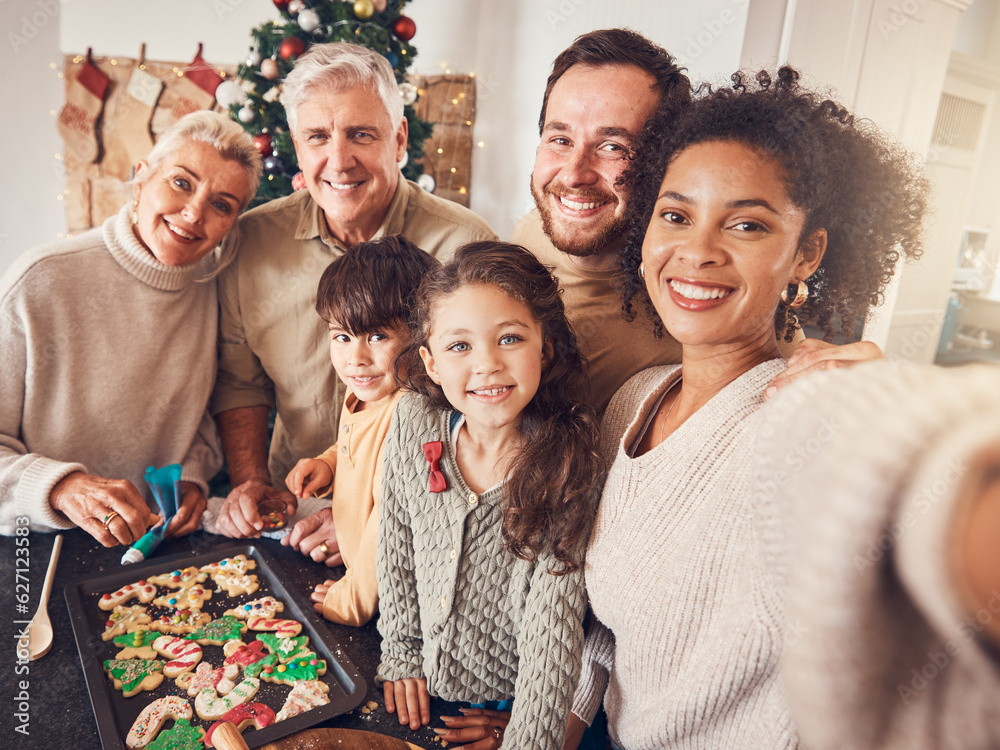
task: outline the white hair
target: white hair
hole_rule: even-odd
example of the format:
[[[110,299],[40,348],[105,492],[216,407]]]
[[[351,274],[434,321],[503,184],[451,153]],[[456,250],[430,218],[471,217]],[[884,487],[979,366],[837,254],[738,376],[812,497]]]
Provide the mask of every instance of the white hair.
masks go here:
[[[297,122],[297,109],[307,97],[310,90],[320,88],[332,92],[338,92],[361,85],[369,88],[379,95],[388,114],[394,130],[398,128],[403,118],[404,108],[392,67],[386,58],[368,48],[350,43],[337,42],[325,44],[314,45],[298,59],[293,70],[282,82],[280,101],[285,110],[290,129],[294,133]]]

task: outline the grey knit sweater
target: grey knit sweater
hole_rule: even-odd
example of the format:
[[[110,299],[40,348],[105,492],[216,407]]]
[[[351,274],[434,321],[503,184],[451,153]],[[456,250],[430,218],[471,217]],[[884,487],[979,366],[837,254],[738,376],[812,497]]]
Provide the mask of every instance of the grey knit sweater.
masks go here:
[[[142,477],[148,465],[183,464],[183,478],[203,487],[222,464],[214,425],[205,408],[214,382],[218,310],[215,281],[195,281],[205,268],[165,266],[157,261],[133,236],[127,206],[100,228],[22,256],[0,282],[0,533],[13,534],[14,517],[27,517],[35,529],[69,528],[69,520],[52,509],[47,499],[54,484],[74,470],[130,481],[148,498],[149,494]]]
[[[784,365],[776,360],[757,367],[728,386],[657,448],[633,460],[627,453],[663,393],[680,376],[678,368],[658,368],[638,374],[619,392],[604,418],[605,448],[612,465],[587,558],[587,588],[600,623],[588,633],[583,674],[573,710],[588,721],[603,695],[612,734],[624,748],[776,748],[802,745],[811,749],[912,748],[987,748],[1000,746],[1000,672],[978,640],[976,615],[1000,616],[1000,594],[996,613],[963,612],[948,573],[948,545],[965,461],[975,448],[1000,440],[1000,371],[988,367],[958,372],[876,363],[801,381],[764,405],[762,388]]]
[[[426,678],[429,692],[448,700],[478,702],[515,697],[513,715],[505,733],[504,747],[556,750],[562,747],[570,701],[579,673],[583,637],[581,621],[586,607],[582,571],[557,577],[546,572],[557,564],[545,554],[533,565],[503,550],[501,495],[499,486],[477,496],[465,485],[455,462],[449,427],[452,411],[431,409],[420,395],[408,394],[401,399],[389,431],[382,481],[382,496],[377,563],[381,615],[377,626],[383,637],[379,679]],[[421,447],[429,441],[442,441],[445,450],[440,465],[449,487],[441,494],[429,491],[430,466]]]

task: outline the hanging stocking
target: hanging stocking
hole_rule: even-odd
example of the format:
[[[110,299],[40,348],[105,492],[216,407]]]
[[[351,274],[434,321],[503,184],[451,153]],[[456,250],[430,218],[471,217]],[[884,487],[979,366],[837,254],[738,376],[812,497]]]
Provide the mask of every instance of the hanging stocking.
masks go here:
[[[145,158],[154,145],[150,130],[150,124],[155,106],[164,85],[160,80],[143,69],[145,45],[142,45],[139,60],[128,82],[120,114],[117,120],[120,137],[128,153],[132,165]]]
[[[170,88],[173,103],[170,109],[171,124],[182,117],[191,112],[203,109],[211,109],[215,103],[215,90],[223,80],[201,56],[202,45],[200,44],[194,59],[184,72]]]
[[[96,125],[103,109],[105,96],[108,88],[109,78],[91,63],[90,49],[78,72],[67,88],[66,101],[59,115],[57,125],[65,143],[67,153],[86,164],[94,162],[99,154]]]

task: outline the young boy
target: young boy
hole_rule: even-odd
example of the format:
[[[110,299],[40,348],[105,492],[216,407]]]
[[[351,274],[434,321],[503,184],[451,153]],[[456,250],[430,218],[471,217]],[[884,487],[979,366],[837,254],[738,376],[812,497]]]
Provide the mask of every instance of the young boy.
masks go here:
[[[395,405],[400,394],[393,376],[393,361],[409,340],[408,320],[411,298],[425,273],[439,263],[399,234],[364,243],[348,251],[325,270],[318,287],[316,310],[329,325],[331,360],[336,373],[349,389],[341,412],[338,443],[316,458],[301,459],[285,479],[289,490],[299,498],[332,493],[332,505],[301,521],[283,541],[315,559],[317,547],[329,564],[338,564],[341,556],[347,572],[339,581],[327,580],[313,591],[314,609],[328,619],[346,625],[361,626],[375,614],[378,600],[375,561],[378,526],[379,483],[385,439]]]

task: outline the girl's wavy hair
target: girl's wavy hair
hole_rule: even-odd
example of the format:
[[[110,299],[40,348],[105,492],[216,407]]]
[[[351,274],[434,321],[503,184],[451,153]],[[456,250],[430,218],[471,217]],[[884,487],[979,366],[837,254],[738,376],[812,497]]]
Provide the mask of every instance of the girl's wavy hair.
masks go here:
[[[628,321],[634,319],[633,299],[640,298],[649,312],[658,337],[664,328],[637,273],[641,260],[642,243],[663,178],[670,163],[687,147],[711,141],[737,142],[776,160],[781,167],[788,197],[806,214],[800,244],[822,227],[827,230],[827,248],[820,267],[808,281],[809,293],[806,304],[794,311],[779,305],[775,314],[776,334],[791,342],[796,328],[806,323],[818,327],[828,341],[839,333],[852,341],[856,324],[866,319],[871,309],[884,301],[884,295],[901,255],[914,260],[922,253],[922,219],[927,210],[929,186],[915,158],[869,121],[857,118],[836,102],[799,87],[799,72],[785,65],[774,78],[767,72],[733,74],[731,87],[717,90],[702,84],[692,104],[678,117],[675,110],[661,107],[646,126],[634,159],[619,182],[629,191],[630,232],[619,258],[624,272],[623,310]]]
[[[534,562],[542,551],[550,551],[562,568],[549,571],[559,576],[579,569],[594,515],[605,464],[598,450],[598,424],[592,408],[585,404],[589,389],[575,335],[567,319],[558,283],[541,263],[522,246],[493,241],[470,243],[460,248],[451,261],[425,275],[418,290],[413,315],[413,337],[395,362],[395,375],[401,387],[421,393],[437,408],[451,408],[441,388],[428,377],[418,352],[428,344],[437,303],[458,290],[469,285],[493,286],[526,306],[541,326],[545,344],[545,359],[538,391],[521,414],[521,431],[524,441],[509,465],[503,489],[504,506],[503,535],[507,549],[519,558]]]

